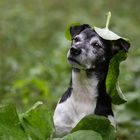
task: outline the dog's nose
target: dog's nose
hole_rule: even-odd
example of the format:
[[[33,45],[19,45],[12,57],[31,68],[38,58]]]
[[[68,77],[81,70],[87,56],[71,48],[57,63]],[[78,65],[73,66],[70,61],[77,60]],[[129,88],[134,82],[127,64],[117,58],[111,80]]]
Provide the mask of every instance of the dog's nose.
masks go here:
[[[72,47],[70,50],[71,55],[75,55],[76,56],[80,54],[81,53],[81,49],[77,47]]]

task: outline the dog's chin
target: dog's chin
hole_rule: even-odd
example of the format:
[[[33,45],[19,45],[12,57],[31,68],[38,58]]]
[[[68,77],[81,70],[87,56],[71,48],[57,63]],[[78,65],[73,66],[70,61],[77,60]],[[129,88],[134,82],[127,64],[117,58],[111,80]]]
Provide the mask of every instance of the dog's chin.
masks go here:
[[[68,61],[70,65],[74,68],[81,70],[86,70],[95,68],[95,67],[87,64],[85,65],[81,63],[77,60],[72,58],[68,58]]]
[[[89,63],[88,65],[88,63],[84,64],[81,64],[83,63],[74,58],[70,57],[68,57],[68,61],[70,65],[74,68],[80,69],[83,70],[94,69],[95,67],[95,65]]]
[[[69,57],[68,56],[68,61],[70,65],[74,68],[81,69],[85,69],[83,65],[82,64],[81,65],[79,61],[73,58]]]

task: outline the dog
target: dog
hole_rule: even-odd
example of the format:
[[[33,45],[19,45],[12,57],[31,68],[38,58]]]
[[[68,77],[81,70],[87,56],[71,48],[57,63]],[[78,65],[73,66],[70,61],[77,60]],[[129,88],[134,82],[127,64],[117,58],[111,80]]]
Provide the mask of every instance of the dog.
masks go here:
[[[62,97],[59,101],[56,107],[53,118],[56,131],[56,136],[61,137],[69,133],[77,124],[81,119],[87,115],[92,114],[101,115],[107,117],[110,121],[113,126],[116,126],[115,121],[112,109],[111,98],[106,92],[105,82],[108,70],[110,60],[119,50],[123,50],[128,51],[130,44],[123,39],[113,40],[115,41],[106,40],[102,38],[87,24],[82,24],[84,25],[79,25],[70,27],[70,32],[72,40],[71,47],[68,51],[67,56],[68,61],[72,67],[72,73],[69,87],[68,88]]]

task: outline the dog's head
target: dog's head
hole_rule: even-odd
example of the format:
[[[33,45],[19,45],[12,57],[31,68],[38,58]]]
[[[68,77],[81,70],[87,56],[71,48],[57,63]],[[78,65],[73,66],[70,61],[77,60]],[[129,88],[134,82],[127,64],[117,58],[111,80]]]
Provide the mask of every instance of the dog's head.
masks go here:
[[[70,32],[72,40],[72,44],[71,47],[68,52],[67,56],[69,63],[73,66],[71,67],[82,69],[91,69],[96,67],[96,65],[102,64],[107,61],[111,59],[112,56],[120,50],[123,50],[128,51],[130,44],[124,40],[122,39],[121,39],[114,41],[105,40],[98,35],[89,25],[85,24],[81,25],[75,26],[70,27]]]

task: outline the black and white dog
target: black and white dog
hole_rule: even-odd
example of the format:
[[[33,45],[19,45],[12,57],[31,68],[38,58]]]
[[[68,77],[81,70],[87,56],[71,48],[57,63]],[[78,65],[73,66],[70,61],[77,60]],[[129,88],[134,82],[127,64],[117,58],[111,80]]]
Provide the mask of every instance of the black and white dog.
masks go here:
[[[130,44],[125,41],[126,40],[121,39],[114,41],[105,40],[100,37],[93,29],[92,30],[88,24],[82,24],[84,25],[74,26],[70,28],[70,32],[72,39],[72,43],[71,47],[68,52],[67,57],[68,61],[72,67],[72,72],[71,81],[69,87],[62,97],[58,103],[54,113],[54,123],[56,130],[56,136],[63,136],[70,132],[83,117],[90,114],[93,114],[105,116],[109,119],[112,125],[115,125],[115,122],[111,105],[111,100],[110,96],[106,92],[105,82],[108,69],[109,63],[114,54],[123,49],[126,51],[129,49]]]

